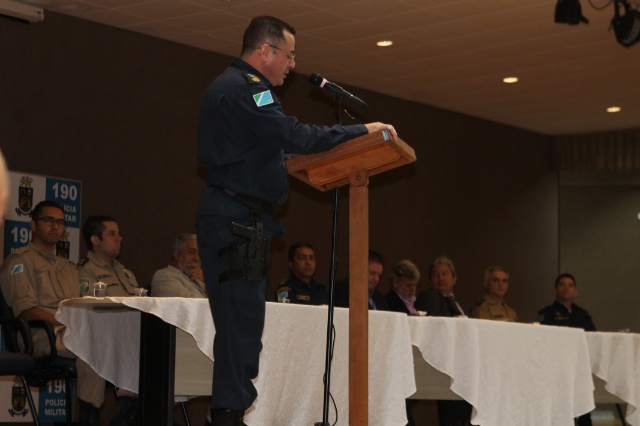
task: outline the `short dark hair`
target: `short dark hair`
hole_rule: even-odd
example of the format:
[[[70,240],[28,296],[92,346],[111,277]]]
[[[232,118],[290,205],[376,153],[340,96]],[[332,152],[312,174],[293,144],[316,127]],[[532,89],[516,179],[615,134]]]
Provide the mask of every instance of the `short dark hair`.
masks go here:
[[[102,233],[106,228],[103,222],[117,222],[113,217],[106,215],[94,215],[88,217],[85,221],[82,230],[83,237],[87,246],[89,250],[93,250],[93,245],[91,241],[91,236],[96,236],[102,241]]]
[[[368,258],[369,262],[375,262],[380,264],[384,267],[384,260],[381,254],[376,251],[372,250],[369,250],[369,254]]]
[[[315,250],[312,244],[306,241],[300,241],[291,245],[288,251],[288,257],[289,261],[293,261],[297,250],[300,248],[306,247],[309,248],[315,252]]]
[[[275,44],[275,42],[284,40],[284,31],[286,30],[293,35],[296,34],[295,29],[290,25],[278,18],[270,16],[258,16],[253,18],[251,22],[245,31],[243,38],[243,42],[241,55],[243,55],[252,49],[256,49],[263,43]]]
[[[64,215],[64,211],[62,206],[55,202],[50,200],[43,200],[36,205],[32,212],[32,214],[31,219],[35,221],[40,218],[40,215],[42,211],[45,207],[51,207],[59,209]]]
[[[568,273],[561,273],[556,279],[554,284],[554,288],[557,288],[559,283],[561,279],[565,278],[569,278],[572,279],[573,282],[576,287],[577,287],[577,283],[575,278],[572,274]]]

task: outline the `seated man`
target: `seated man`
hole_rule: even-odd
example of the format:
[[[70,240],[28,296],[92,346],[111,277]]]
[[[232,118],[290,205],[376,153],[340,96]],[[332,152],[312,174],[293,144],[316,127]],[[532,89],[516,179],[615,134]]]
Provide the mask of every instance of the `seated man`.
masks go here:
[[[426,311],[428,316],[457,317],[466,317],[465,311],[455,299],[453,291],[457,283],[457,276],[455,267],[451,259],[445,256],[439,256],[429,267],[430,289],[423,291],[417,295],[417,299],[416,303],[417,309]]]
[[[388,306],[388,310],[396,312],[402,312],[408,315],[419,315],[414,305],[416,298],[416,291],[420,277],[420,273],[416,265],[412,262],[408,260],[402,260],[394,265],[390,274],[390,281],[392,289],[385,296]]]
[[[176,238],[173,244],[172,259],[170,264],[166,268],[156,271],[153,276],[151,284],[151,295],[155,297],[174,297],[197,298],[206,298],[207,296],[196,237],[197,234],[183,233]]]
[[[328,304],[329,300],[329,295],[325,287],[313,279],[316,268],[316,261],[314,248],[310,243],[304,241],[295,243],[290,247],[288,252],[289,266],[291,273],[289,277],[281,282],[279,287],[276,293],[278,300],[288,299],[291,303],[317,305]]]
[[[578,294],[576,281],[574,275],[567,273],[562,273],[555,279],[554,290],[556,299],[553,304],[542,309],[538,312],[540,324],[556,326],[565,326],[584,329],[586,331],[597,331],[589,312],[573,303]],[[589,413],[576,418],[576,424],[579,426],[590,426],[593,424]]]
[[[387,302],[383,294],[376,289],[382,275],[384,262],[382,257],[377,251],[369,250],[369,270],[368,289],[369,299],[368,306],[370,310],[388,310]],[[342,307],[349,307],[349,295],[350,287],[348,278],[339,281],[335,283],[335,291],[334,298],[335,306]]]
[[[64,327],[54,316],[61,301],[70,298],[80,297],[80,286],[75,265],[67,259],[56,255],[56,244],[61,238],[65,230],[65,221],[62,207],[53,201],[42,201],[34,207],[30,224],[32,236],[31,242],[26,246],[16,250],[7,257],[0,268],[0,287],[7,303],[17,317],[27,321],[36,319],[45,320],[52,324],[56,333],[56,346],[59,356],[77,358],[62,343]],[[76,364],[78,378],[77,383],[77,395],[80,401],[79,408],[81,425],[100,426],[97,408],[104,402],[104,380],[99,376],[82,359],[77,359]],[[49,344],[43,330],[38,330],[33,333],[34,347],[34,355],[46,355],[49,351]]]
[[[509,274],[507,270],[500,266],[494,266],[487,269],[485,272],[483,285],[485,289],[485,295],[482,301],[477,303],[472,312],[472,317],[476,318],[501,321],[516,322],[517,318],[516,312],[508,305],[504,301],[509,285]]]
[[[78,274],[83,295],[88,294],[93,283],[100,282],[107,284],[106,297],[125,297],[133,295],[138,284],[133,273],[127,269],[116,259],[120,254],[122,237],[119,232],[119,228],[115,219],[109,216],[100,215],[87,218],[83,226],[82,235],[89,250],[86,257],[78,262]]]

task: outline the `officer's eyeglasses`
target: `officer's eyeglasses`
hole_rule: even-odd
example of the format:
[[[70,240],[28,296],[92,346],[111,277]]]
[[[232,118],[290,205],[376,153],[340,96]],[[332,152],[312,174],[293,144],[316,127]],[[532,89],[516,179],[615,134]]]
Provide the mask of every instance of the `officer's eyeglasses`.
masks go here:
[[[269,46],[273,48],[281,51],[286,54],[288,61],[289,64],[293,63],[295,61],[296,53],[293,51],[288,51],[273,45],[267,43]]]
[[[57,225],[61,227],[65,227],[66,223],[64,219],[57,219],[53,217],[49,216],[45,216],[47,217],[42,217],[34,220],[37,222],[38,221],[43,221],[46,225],[51,226],[55,223]]]

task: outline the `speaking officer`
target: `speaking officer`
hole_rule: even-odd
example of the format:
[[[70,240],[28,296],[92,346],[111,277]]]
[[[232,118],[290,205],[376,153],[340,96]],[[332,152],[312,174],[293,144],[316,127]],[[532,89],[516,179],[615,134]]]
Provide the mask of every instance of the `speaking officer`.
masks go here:
[[[209,87],[201,98],[197,153],[198,163],[208,170],[208,186],[201,195],[197,221],[197,236],[211,308],[216,328],[214,347],[215,359],[211,406],[213,425],[241,425],[244,412],[256,398],[257,393],[251,381],[258,373],[258,363],[265,312],[265,280],[270,238],[282,234],[282,228],[273,219],[274,212],[287,198],[288,180],[283,153],[308,154],[326,151],[338,144],[373,131],[387,129],[394,140],[398,136],[392,126],[380,123],[361,125],[325,127],[300,123],[296,118],[284,115],[279,99],[271,92],[271,87],[281,85],[295,65],[295,31],[292,26],[275,17],[261,16],[253,19],[244,34],[241,54]]]

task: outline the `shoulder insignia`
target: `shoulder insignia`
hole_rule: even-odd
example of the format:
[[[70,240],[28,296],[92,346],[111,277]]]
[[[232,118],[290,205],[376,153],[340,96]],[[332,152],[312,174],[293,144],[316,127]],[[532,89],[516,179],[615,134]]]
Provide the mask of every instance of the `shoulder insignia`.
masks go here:
[[[84,266],[89,260],[88,258],[84,258],[80,260],[77,265],[80,266]]]
[[[246,76],[249,82],[258,83],[262,82],[261,81],[261,79],[255,75],[253,74],[247,73]]]
[[[24,272],[24,269],[23,264],[15,264],[10,267],[10,275],[12,275]]]
[[[291,290],[291,288],[284,286],[279,288],[278,288],[277,292],[278,294],[283,292],[287,292]]]
[[[124,271],[123,269],[125,275],[128,279],[132,279],[134,275],[133,274],[131,271],[125,268]]]
[[[254,101],[258,107],[261,107],[270,104],[274,103],[273,97],[269,89],[260,93],[254,94],[253,97]]]
[[[11,254],[20,255],[24,254],[24,253],[29,251],[29,246],[23,246],[13,251]]]

